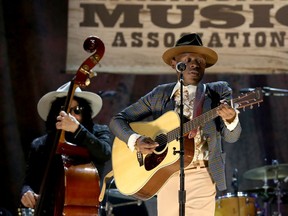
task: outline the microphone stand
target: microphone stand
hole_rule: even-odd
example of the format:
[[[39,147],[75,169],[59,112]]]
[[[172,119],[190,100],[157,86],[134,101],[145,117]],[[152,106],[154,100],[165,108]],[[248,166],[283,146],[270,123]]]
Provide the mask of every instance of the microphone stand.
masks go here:
[[[179,153],[180,155],[180,172],[179,176],[180,180],[180,188],[178,192],[179,208],[179,215],[181,216],[185,216],[185,205],[186,199],[185,182],[184,163],[184,132],[183,128],[184,120],[183,107],[184,109],[183,96],[183,81],[184,83],[183,77],[183,73],[186,69],[186,64],[182,62],[178,62],[176,65],[176,69],[179,74],[180,72],[180,79],[179,77],[180,85],[180,131],[179,138],[180,148],[177,152],[174,146],[174,150],[173,154]]]
[[[232,176],[232,184],[231,184],[233,188],[235,196],[239,197],[238,196],[238,169],[235,168]]]
[[[184,142],[183,131],[184,117],[183,110],[184,106],[183,101],[183,71],[181,71],[180,78],[180,135],[179,139],[180,143],[180,149],[178,153],[180,154],[180,176],[179,174],[180,182],[180,187],[178,195],[179,195],[179,215],[181,216],[185,216],[185,205],[186,199],[185,182],[184,163]]]

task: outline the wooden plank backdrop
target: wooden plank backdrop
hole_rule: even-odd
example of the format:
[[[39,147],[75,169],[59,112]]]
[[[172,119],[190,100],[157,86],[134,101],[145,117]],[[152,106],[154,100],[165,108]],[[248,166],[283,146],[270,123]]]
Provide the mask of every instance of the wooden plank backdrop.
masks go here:
[[[95,67],[97,72],[144,74],[175,73],[172,69],[162,61],[162,54],[167,48],[172,47],[182,34],[196,32],[202,35],[203,44],[215,50],[219,55],[219,60],[215,66],[207,69],[207,73],[234,73],[263,74],[288,73],[288,33],[287,28],[288,0],[177,0],[69,0],[68,23],[67,73],[76,71],[81,63],[88,55],[82,47],[84,40],[91,35],[96,35],[102,39],[106,47],[106,52],[100,64]]]

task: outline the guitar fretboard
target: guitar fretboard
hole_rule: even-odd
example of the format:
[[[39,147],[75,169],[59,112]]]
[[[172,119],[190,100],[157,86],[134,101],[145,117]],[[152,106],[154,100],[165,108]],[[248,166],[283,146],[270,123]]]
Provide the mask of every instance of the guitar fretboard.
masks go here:
[[[217,117],[218,115],[215,107],[207,112],[183,124],[183,133],[185,134],[192,130],[197,128],[202,125]],[[180,127],[179,127],[177,128],[176,128],[167,133],[167,139],[168,143],[180,137]]]

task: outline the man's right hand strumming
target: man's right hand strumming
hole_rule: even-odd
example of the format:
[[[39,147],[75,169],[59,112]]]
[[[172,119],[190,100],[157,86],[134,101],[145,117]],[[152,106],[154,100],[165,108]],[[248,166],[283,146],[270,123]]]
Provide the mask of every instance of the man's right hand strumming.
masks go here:
[[[136,142],[135,147],[137,151],[142,153],[143,154],[149,154],[153,153],[154,149],[160,145],[149,137],[142,136],[138,138]]]

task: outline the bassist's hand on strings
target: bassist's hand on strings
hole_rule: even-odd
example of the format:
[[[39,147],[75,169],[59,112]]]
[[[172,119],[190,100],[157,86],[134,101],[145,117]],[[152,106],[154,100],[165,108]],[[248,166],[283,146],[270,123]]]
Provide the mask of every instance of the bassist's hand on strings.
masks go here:
[[[36,202],[38,198],[39,195],[38,195],[32,191],[28,190],[30,191],[28,191],[22,196],[21,201],[21,202],[25,207],[30,208],[35,208]]]
[[[77,129],[80,123],[79,122],[76,118],[76,117],[69,113],[68,115],[65,111],[61,111],[59,114],[59,116],[57,118],[56,128],[59,129],[70,132],[74,133]]]
[[[234,118],[235,120],[236,114],[236,110],[234,109],[226,103],[221,103],[223,104],[219,104],[221,105],[217,107],[217,114],[225,121],[229,123],[233,122]]]
[[[137,151],[142,153],[143,154],[149,154],[153,153],[154,149],[160,145],[149,137],[142,136],[138,138],[136,142],[135,147]]]

